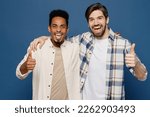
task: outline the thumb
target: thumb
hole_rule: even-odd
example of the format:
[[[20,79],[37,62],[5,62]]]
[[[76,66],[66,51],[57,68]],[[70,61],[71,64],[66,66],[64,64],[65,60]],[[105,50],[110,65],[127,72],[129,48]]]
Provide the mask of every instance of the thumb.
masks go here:
[[[134,54],[135,52],[135,44],[134,42],[131,46],[130,50],[130,54]]]

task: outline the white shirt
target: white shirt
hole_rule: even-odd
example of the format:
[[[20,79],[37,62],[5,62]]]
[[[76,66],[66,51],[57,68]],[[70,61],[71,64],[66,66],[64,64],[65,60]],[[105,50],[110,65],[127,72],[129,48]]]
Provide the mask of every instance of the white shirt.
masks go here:
[[[107,58],[106,60],[107,53],[108,39],[100,39],[102,40],[95,39],[95,43],[93,52],[90,60],[88,72],[88,75],[84,85],[83,92],[83,99],[94,100],[104,100],[105,98],[105,89],[106,83],[105,85],[106,81],[106,62]]]
[[[53,74],[53,70],[55,55],[55,50],[51,41],[50,42],[50,38],[48,38],[42,48],[37,50],[36,52],[32,52],[32,57],[35,58],[36,62],[36,65],[33,71],[32,86],[33,90],[33,94],[32,98],[35,100],[50,100],[51,88]],[[64,68],[66,81],[68,93],[68,98],[71,99],[81,99],[80,96],[80,86],[79,67],[80,63],[79,58],[79,45],[75,43],[72,43],[68,41],[65,41],[61,46],[63,62],[64,64]],[[25,62],[27,58],[29,53],[27,53],[17,67],[16,72],[16,76],[21,79],[25,79],[31,71],[25,74],[21,74],[20,70],[20,66]]]

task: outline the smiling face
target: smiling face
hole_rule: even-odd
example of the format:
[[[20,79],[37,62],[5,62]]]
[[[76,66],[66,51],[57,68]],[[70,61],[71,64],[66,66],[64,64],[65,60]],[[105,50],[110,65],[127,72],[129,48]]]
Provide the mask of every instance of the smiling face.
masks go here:
[[[108,29],[107,25],[109,21],[109,18],[106,18],[101,10],[95,10],[89,15],[88,22],[90,29],[94,35],[96,37],[101,38],[105,37]]]
[[[63,17],[55,16],[57,17],[52,18],[51,24],[49,25],[48,29],[51,34],[51,40],[54,45],[55,46],[60,47],[60,45],[64,42],[66,35],[67,37],[68,27],[66,21]]]

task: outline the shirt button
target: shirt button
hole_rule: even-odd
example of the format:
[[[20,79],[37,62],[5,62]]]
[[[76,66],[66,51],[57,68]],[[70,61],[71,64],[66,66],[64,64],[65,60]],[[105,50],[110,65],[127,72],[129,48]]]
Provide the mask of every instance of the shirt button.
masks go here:
[[[53,53],[54,55],[54,52]]]
[[[49,96],[46,97],[49,99]]]
[[[53,65],[53,63],[50,64]]]
[[[52,74],[49,75],[52,76]]]
[[[50,87],[50,85],[47,86]]]

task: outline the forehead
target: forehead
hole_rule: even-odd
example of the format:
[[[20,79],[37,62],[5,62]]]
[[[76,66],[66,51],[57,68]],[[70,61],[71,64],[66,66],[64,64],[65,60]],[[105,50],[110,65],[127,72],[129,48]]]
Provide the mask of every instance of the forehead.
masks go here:
[[[91,13],[89,16],[89,18],[94,17],[104,16],[103,12],[100,10],[95,10],[92,12]]]
[[[53,23],[58,24],[66,24],[66,22],[65,18],[57,16],[52,18],[52,23],[55,24]]]

